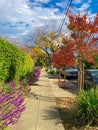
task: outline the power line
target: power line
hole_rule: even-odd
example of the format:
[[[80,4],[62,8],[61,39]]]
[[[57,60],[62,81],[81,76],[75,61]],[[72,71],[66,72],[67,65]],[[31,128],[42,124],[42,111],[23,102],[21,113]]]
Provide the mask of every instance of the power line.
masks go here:
[[[60,33],[65,22],[67,14],[71,5],[72,1],[73,0],[69,0],[69,1],[66,8],[63,20],[62,21],[61,26],[59,28],[59,33]]]
[[[60,33],[65,22],[67,14],[71,5],[72,1],[73,0],[69,0],[67,4],[67,6],[62,19],[58,29],[59,34]]]
[[[62,23],[64,19],[64,15],[66,14],[66,10],[65,10],[63,15],[59,26],[58,31],[58,33],[62,25]],[[69,1],[67,1],[67,5],[66,8],[68,5]]]

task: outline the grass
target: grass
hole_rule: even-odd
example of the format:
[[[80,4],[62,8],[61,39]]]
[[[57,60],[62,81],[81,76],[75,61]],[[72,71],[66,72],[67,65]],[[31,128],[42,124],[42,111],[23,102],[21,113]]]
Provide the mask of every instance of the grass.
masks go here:
[[[75,98],[68,97],[64,98],[58,98],[60,97],[56,98],[56,101],[60,115],[60,116],[62,120],[63,125],[65,129],[66,130],[98,130],[98,126],[88,127],[87,124],[83,123],[83,120],[81,120],[77,106],[77,102],[76,102]]]

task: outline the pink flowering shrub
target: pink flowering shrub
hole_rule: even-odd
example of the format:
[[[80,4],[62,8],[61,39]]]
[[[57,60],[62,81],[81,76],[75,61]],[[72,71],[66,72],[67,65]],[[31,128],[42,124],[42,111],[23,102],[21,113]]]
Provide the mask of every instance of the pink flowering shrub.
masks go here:
[[[40,73],[41,68],[39,67],[36,68],[36,69],[31,72],[23,79],[21,79],[18,83],[14,81],[13,81],[9,83],[3,84],[5,85],[1,84],[0,87],[0,130],[2,130],[9,126],[9,125],[17,123],[17,122],[19,119],[22,113],[25,109],[25,106],[24,101],[25,95],[29,93],[31,89],[30,86],[31,85],[35,82],[39,80]]]
[[[34,70],[33,73],[35,78],[35,82],[39,80],[40,74],[40,69],[38,68]]]
[[[24,86],[31,85],[39,80],[40,75],[41,71],[41,67],[36,67],[36,69],[29,73],[25,78],[20,81],[20,83],[24,85]]]
[[[20,119],[19,118],[24,110],[25,110],[24,100],[23,93],[23,88],[22,86],[16,89],[15,87],[16,87],[14,82],[13,82],[9,85],[4,85],[2,90],[0,92],[0,128],[1,130],[7,127],[8,125],[18,123],[16,122]]]

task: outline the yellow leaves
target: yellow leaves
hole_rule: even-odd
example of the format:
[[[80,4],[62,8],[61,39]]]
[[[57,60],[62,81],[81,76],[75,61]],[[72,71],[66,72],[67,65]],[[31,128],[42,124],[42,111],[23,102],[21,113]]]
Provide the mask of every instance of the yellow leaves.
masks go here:
[[[57,49],[58,46],[61,42],[61,38],[65,36],[62,34],[59,35],[55,33],[50,31],[51,32],[48,32],[45,34],[44,35],[42,34],[37,35],[36,42],[36,47],[38,47],[44,50],[45,52],[45,50],[49,52],[47,53],[53,53],[54,50]]]
[[[33,49],[32,47],[32,52],[34,52],[39,56],[44,56],[42,57],[46,56],[46,54],[43,50],[38,47],[34,47]]]

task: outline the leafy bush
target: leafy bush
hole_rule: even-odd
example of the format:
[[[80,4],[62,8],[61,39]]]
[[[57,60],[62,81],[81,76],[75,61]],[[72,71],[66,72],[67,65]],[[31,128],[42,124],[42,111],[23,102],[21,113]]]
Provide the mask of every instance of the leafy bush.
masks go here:
[[[43,67],[45,66],[45,62],[43,60],[39,59],[38,60],[36,64],[37,65]]]
[[[79,95],[78,103],[79,107],[78,105],[79,108],[79,111],[84,122],[84,123],[88,123],[90,126],[90,124],[93,125],[98,123],[98,91],[97,90],[95,91],[91,89],[92,90],[86,91],[84,92]]]
[[[41,69],[42,68],[38,67],[36,68],[31,72],[27,74],[24,78],[20,79],[20,84],[21,82],[24,86],[31,85],[37,81],[38,81],[40,76],[41,70]]]
[[[20,49],[18,48],[14,45],[10,43],[6,40],[2,38],[0,38],[0,80],[3,80],[4,82],[9,81],[11,81],[15,79],[19,79],[21,76],[25,76],[28,72],[32,71],[33,67],[34,67],[34,63],[31,57]]]
[[[55,70],[52,69],[48,72],[51,74],[55,74],[56,73]]]
[[[15,82],[10,83],[12,84],[5,84],[4,83],[3,88],[0,92],[0,129],[2,129],[2,130],[9,126],[10,124],[14,124],[17,123],[17,122],[19,119],[21,115],[21,114],[25,109],[24,101],[23,90],[24,89],[23,86],[20,86],[18,89],[17,86],[15,83]]]
[[[38,81],[40,75],[40,71],[41,69],[42,68],[38,67],[37,68],[28,74],[25,78],[20,80],[20,82],[14,81],[7,83],[3,83],[1,80],[0,85],[0,129],[4,130],[8,130],[5,128],[8,128],[9,125],[17,123],[17,122],[19,119],[22,113],[25,109],[24,101],[25,95],[29,93],[31,89],[29,85],[33,85],[31,84],[37,81]]]
[[[45,70],[47,73],[49,69],[47,68],[45,68]]]

